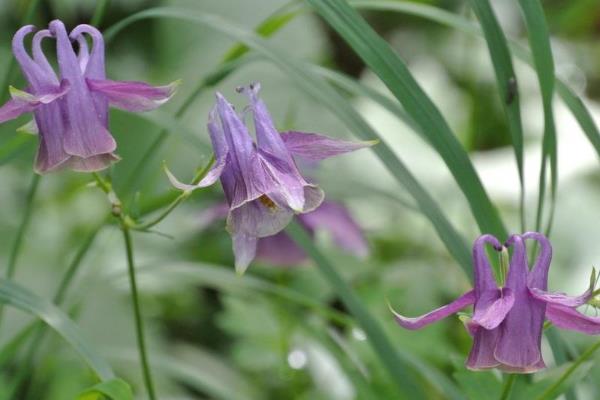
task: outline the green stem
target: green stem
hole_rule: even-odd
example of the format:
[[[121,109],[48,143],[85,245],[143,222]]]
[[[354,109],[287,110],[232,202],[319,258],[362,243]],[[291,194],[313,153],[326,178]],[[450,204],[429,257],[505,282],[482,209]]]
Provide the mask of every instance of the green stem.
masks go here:
[[[579,357],[563,374],[559,379],[558,379],[547,389],[539,396],[534,400],[539,400],[554,399],[554,393],[576,370],[578,368],[597,351],[600,347],[600,341],[598,341],[584,352]]]
[[[124,223],[121,224],[121,229],[123,233],[127,256],[129,279],[134,311],[136,332],[138,349],[142,368],[144,382],[148,395],[151,400],[155,400],[156,398],[150,369],[146,349],[144,331],[138,294],[135,271],[134,259],[132,243],[129,227]]]
[[[133,230],[142,231],[146,231],[152,227],[156,225],[166,218],[175,208],[189,197],[192,191],[183,191],[180,195],[176,197],[162,213],[155,219],[145,223],[139,224],[130,224],[130,228]],[[192,185],[196,184],[202,180],[207,174],[214,163],[215,159],[213,153],[207,164],[201,169],[198,172],[192,181]]]
[[[504,383],[502,392],[500,398],[500,400],[508,400],[509,398],[516,379],[516,374],[509,374],[506,378]]]

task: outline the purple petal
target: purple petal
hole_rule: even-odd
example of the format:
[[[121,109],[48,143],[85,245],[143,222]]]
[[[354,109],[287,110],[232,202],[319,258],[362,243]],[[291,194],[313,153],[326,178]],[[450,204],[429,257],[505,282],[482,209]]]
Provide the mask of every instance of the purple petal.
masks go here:
[[[548,273],[552,257],[552,248],[548,239],[540,233],[536,232],[527,232],[522,235],[523,240],[530,239],[536,240],[541,246],[541,251],[535,262],[534,266],[528,276],[528,287],[544,290],[547,290]]]
[[[50,30],[56,38],[57,44],[57,57],[62,77],[71,83],[71,89],[64,98],[65,111],[68,119],[68,124],[64,137],[64,148],[67,153],[84,159],[103,154],[111,154],[116,148],[116,143],[108,131],[103,121],[101,121],[93,99],[80,69],[79,62],[75,54],[63,23],[57,19],[50,23]]]
[[[372,146],[378,143],[378,140],[368,141],[350,141],[337,139],[313,133],[306,133],[295,131],[282,132],[281,136],[289,152],[293,154],[304,158],[308,160],[317,161]]]
[[[53,36],[48,29],[37,32],[34,36],[32,42],[32,49],[33,59],[39,66],[43,70],[46,77],[47,81],[54,84],[58,84],[58,80],[54,71],[52,67],[48,61],[42,49],[42,43],[43,39],[48,38]]]
[[[255,257],[257,244],[257,237],[240,232],[236,232],[232,237],[234,254],[235,260],[235,269],[238,274],[243,274]]]
[[[5,104],[0,107],[0,123],[1,123],[17,118],[21,115],[30,112],[32,112],[35,107],[29,103],[24,101],[12,99],[6,102]]]
[[[487,257],[485,249],[485,243],[490,244],[498,251],[502,247],[500,243],[493,235],[486,234],[479,237],[474,243],[472,252],[474,268],[474,289],[478,298],[485,291],[493,289],[497,289],[497,285],[492,273],[492,269]]]
[[[317,230],[321,229],[328,232],[339,247],[359,257],[366,257],[369,251],[368,244],[359,226],[351,216],[346,208],[340,204],[330,201],[324,201],[320,206],[313,211],[308,213],[299,215],[297,217],[302,224],[312,230]]]
[[[265,196],[256,200],[248,202],[241,206],[230,211],[227,222],[227,228],[230,233],[234,234],[240,232],[257,237],[264,237],[273,235],[284,229],[290,222],[294,215],[293,211],[285,206],[281,206]]]
[[[563,293],[557,293],[547,292],[540,289],[534,288],[529,289],[531,296],[539,300],[543,301],[547,303],[561,305],[567,307],[575,308],[587,303],[588,300],[592,297],[593,293],[593,289],[590,287],[582,294],[578,296],[569,296]]]
[[[514,305],[500,326],[500,336],[494,354],[496,359],[503,364],[511,367],[524,368],[532,366],[539,362],[541,358],[541,338],[545,308],[545,304],[530,297],[527,286],[527,278],[528,270],[526,249],[522,238],[518,235],[512,235],[507,242],[507,246],[512,245],[514,249],[507,278],[506,287],[510,289],[514,296]]]
[[[305,253],[286,233],[282,231],[272,236],[265,237],[258,240],[256,258],[273,265],[291,267],[299,264],[306,260],[307,257]]]
[[[112,153],[108,153],[89,157],[88,158],[84,158],[73,156],[68,160],[65,166],[74,171],[83,172],[90,172],[102,170],[108,167],[116,162],[120,161],[120,157]]]
[[[398,324],[407,329],[414,330],[419,329],[427,325],[449,316],[450,315],[455,313],[468,306],[474,304],[475,300],[475,292],[472,290],[461,296],[453,302],[446,305],[421,316],[412,318],[403,316],[399,314],[390,307],[390,309],[394,316]]]
[[[600,335],[600,318],[587,316],[572,308],[550,303],[546,308],[546,317],[551,323],[560,328],[579,332],[590,335]]]
[[[471,370],[483,370],[497,367],[501,364],[494,358],[494,351],[499,335],[499,329],[488,330],[484,329],[477,324],[477,329],[474,333],[474,341],[469,355],[465,363],[466,367]]]
[[[59,81],[54,72],[48,63],[40,65],[31,58],[25,49],[24,44],[24,38],[35,30],[35,26],[29,25],[21,28],[17,31],[13,37],[12,46],[14,56],[19,64],[24,75],[33,91],[42,90],[46,89],[48,85],[53,86],[58,86]],[[38,39],[34,43],[33,49],[39,48],[39,42],[43,36],[38,36]]]
[[[66,95],[70,89],[70,83],[66,80],[62,80],[59,86],[52,86],[44,91],[38,91],[34,94],[19,90],[11,86],[9,90],[13,100],[27,103],[34,108],[40,105],[49,104]]]
[[[84,75],[90,58],[89,50],[87,41],[83,35],[81,35],[76,38],[78,44],[78,48],[77,57],[81,70]]]
[[[154,110],[169,100],[174,94],[180,82],[178,81],[165,86],[156,87],[143,82],[102,80],[87,78],[86,80],[89,88],[92,92],[104,95],[112,106],[128,111],[138,112]]]
[[[239,89],[248,95],[254,122],[259,153],[263,167],[267,171],[265,183],[267,187],[276,188],[285,200],[289,207],[298,212],[309,212],[318,206],[322,200],[318,195],[318,190],[312,188],[312,201],[308,205],[305,196],[305,187],[316,185],[309,185],[301,175],[295,163],[280,134],[276,129],[265,104],[259,97],[260,86],[257,82],[248,87]]]
[[[501,364],[497,368],[502,371],[506,373],[512,373],[527,374],[534,373],[541,370],[545,369],[546,367],[544,360],[541,358],[538,362],[532,365],[524,367],[517,367]]]
[[[494,329],[500,325],[513,306],[515,299],[510,289],[506,288],[501,289],[491,290],[484,291],[477,300],[472,321],[477,324],[488,330]]]
[[[217,93],[216,113],[220,119],[213,121],[215,128],[221,131],[227,146],[229,150],[229,158],[230,166],[224,170],[221,179],[225,195],[231,208],[236,208],[247,202],[254,200],[265,194],[264,176],[265,172],[259,164],[257,152],[247,129],[226,99],[221,94]]]
[[[70,38],[79,42],[79,50],[77,57],[82,74],[86,78],[97,80],[102,80],[106,79],[105,64],[105,48],[103,36],[96,28],[90,25],[82,24],[74,28],[70,34]],[[93,92],[91,94],[96,110],[101,122],[108,127],[109,113],[109,99],[101,93]],[[92,49],[91,54],[88,54],[88,48],[85,36],[87,33],[92,39]]]
[[[103,36],[99,30],[91,25],[81,24],[74,28],[69,35],[72,40],[77,40],[80,45],[79,60],[84,61],[82,72],[84,73],[85,77],[100,80],[105,79],[106,75],[105,70],[105,48]],[[93,44],[91,54],[87,58],[88,49],[84,34],[90,35]]]
[[[31,112],[39,106],[49,104],[62,97],[69,91],[69,85],[68,81],[62,81],[60,87],[51,87],[46,91],[33,94],[10,87],[10,93],[12,98],[0,108],[0,123],[3,122],[14,119],[25,113]]]

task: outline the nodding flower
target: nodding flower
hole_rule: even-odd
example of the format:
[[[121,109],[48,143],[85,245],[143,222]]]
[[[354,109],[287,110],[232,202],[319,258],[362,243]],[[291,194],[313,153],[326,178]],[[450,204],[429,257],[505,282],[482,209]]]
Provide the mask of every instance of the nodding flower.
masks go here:
[[[310,212],[297,215],[295,220],[312,236],[321,231],[327,233],[338,248],[361,259],[365,258],[369,252],[369,246],[366,238],[361,228],[348,209],[341,203],[330,200],[324,200],[319,207]],[[257,244],[256,259],[271,265],[281,267],[294,267],[299,265],[309,258],[304,251],[284,230],[272,236],[258,238]],[[200,224],[203,228],[212,224],[216,221],[227,217],[229,210],[229,205],[225,202],[220,202],[200,212]]]
[[[494,368],[513,373],[532,373],[546,367],[541,353],[541,339],[545,318],[557,327],[594,335],[600,334],[600,318],[589,317],[577,311],[577,307],[583,305],[590,300],[593,294],[593,281],[588,290],[579,296],[573,297],[560,293],[547,292],[548,273],[552,256],[551,244],[545,236],[536,232],[528,232],[521,235],[512,235],[504,245],[514,249],[504,287],[498,287],[492,273],[491,267],[485,253],[485,243],[491,244],[496,251],[502,251],[503,247],[496,238],[490,235],[483,235],[476,240],[473,247],[474,279],[474,289],[467,292],[451,303],[422,316],[414,318],[406,317],[392,310],[398,324],[407,329],[418,329],[453,314],[470,305],[474,306],[473,316],[465,320],[465,326],[474,340],[470,354],[466,362],[467,369],[478,370]],[[541,250],[531,270],[528,269],[525,241],[531,238],[540,244]]]
[[[68,35],[64,24],[57,19],[49,23],[49,28],[36,32],[32,41],[31,55],[26,51],[24,41],[26,36],[34,32],[36,27],[30,25],[20,28],[14,36],[12,46],[14,55],[29,85],[24,91],[10,87],[11,99],[0,108],[0,122],[11,120],[25,113],[33,113],[33,120],[20,130],[39,135],[39,146],[34,167],[37,173],[45,173],[65,168],[77,171],[95,171],[103,169],[119,159],[115,153],[117,145],[108,128],[108,105],[130,111],[145,111],[154,109],[170,99],[174,93],[177,83],[159,87],[154,87],[142,82],[108,80],[105,75],[104,42],[102,35],[97,29],[89,25],[79,25]],[[42,41],[47,38],[55,38],[59,75],[53,70],[42,49]],[[91,36],[93,46],[90,53],[85,35]],[[79,45],[77,54],[72,45],[73,40]]]
[[[313,211],[323,202],[324,193],[317,185],[306,181],[299,171],[293,156],[298,156],[314,161],[349,152],[369,146],[376,142],[354,142],[330,138],[319,134],[296,132],[278,132],[264,103],[258,96],[260,85],[256,83],[237,90],[249,96],[250,103],[248,110],[253,116],[256,138],[256,144],[243,121],[230,104],[220,93],[216,93],[216,104],[209,115],[208,128],[215,155],[215,164],[205,177],[196,185],[181,184],[167,169],[167,173],[173,185],[181,190],[188,191],[210,185],[220,179],[228,205],[227,229],[232,236],[236,270],[240,273],[244,272],[256,255],[258,239],[275,235],[286,227],[296,213],[304,214]]]

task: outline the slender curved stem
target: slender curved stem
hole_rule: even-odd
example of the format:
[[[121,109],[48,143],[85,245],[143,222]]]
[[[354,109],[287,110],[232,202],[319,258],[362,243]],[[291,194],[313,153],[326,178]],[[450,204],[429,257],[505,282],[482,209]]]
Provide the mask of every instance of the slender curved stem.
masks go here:
[[[576,370],[600,348],[600,341],[598,341],[579,356],[567,370],[549,387],[539,396],[534,400],[543,400],[550,399],[554,398],[554,393]]]
[[[175,208],[189,197],[191,193],[190,191],[183,191],[180,195],[176,197],[162,213],[155,219],[145,223],[139,224],[134,224],[130,223],[129,226],[132,230],[142,231],[146,231],[152,227],[156,225],[166,218]],[[213,154],[206,165],[198,172],[192,181],[192,184],[196,184],[202,180],[206,175],[214,163],[215,159],[214,154]]]
[[[151,400],[155,400],[156,397],[147,355],[142,317],[138,294],[135,271],[134,259],[132,243],[130,231],[127,225],[124,223],[120,226],[123,233],[127,256],[129,279],[134,311],[136,332],[138,349],[142,368],[144,382],[148,395]]]
[[[509,374],[506,378],[504,383],[502,392],[499,400],[508,400],[510,396],[514,383],[516,379],[516,374]]]

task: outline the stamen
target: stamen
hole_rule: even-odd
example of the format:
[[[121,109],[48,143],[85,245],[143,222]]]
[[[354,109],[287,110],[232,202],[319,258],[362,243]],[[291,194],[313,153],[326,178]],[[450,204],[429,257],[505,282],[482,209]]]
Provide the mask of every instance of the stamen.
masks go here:
[[[269,209],[269,210],[274,211],[277,209],[277,206],[275,202],[266,195],[263,195],[258,198],[258,199],[263,205]]]

